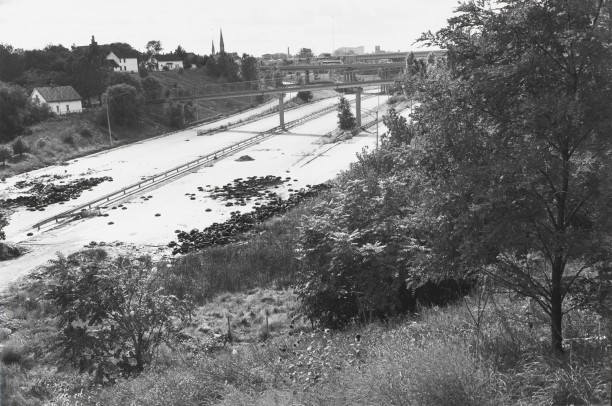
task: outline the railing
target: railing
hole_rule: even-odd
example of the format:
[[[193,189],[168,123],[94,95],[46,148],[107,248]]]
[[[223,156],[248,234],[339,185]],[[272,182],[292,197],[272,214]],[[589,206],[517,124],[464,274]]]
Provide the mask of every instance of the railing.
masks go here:
[[[294,127],[327,114],[336,109],[336,106],[331,106],[287,123],[283,127],[277,126],[255,136],[218,150],[145,179],[127,186],[118,190],[45,219],[33,225],[32,228],[37,229],[44,225],[78,213],[83,210],[110,204],[114,202],[144,191],[160,184],[184,175],[203,165],[213,162],[219,158],[227,156],[247,147],[254,145],[266,139],[275,135],[281,130],[286,130]],[[368,95],[363,98],[374,97],[374,95]]]

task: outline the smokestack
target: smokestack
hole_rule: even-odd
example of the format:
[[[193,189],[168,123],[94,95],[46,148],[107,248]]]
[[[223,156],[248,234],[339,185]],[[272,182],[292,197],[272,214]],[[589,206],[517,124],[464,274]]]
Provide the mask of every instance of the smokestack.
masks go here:
[[[287,47],[287,56],[290,57],[290,54],[289,47]]]

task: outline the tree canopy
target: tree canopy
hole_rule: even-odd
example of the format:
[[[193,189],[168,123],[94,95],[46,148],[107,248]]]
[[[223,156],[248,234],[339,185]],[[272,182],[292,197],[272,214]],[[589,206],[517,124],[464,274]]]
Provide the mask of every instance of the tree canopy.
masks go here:
[[[448,72],[438,72],[424,82],[420,95],[421,103],[414,118],[424,145],[423,166],[431,187],[436,189],[427,200],[427,211],[436,260],[457,269],[478,269],[496,277],[500,282],[537,302],[551,318],[551,337],[554,348],[562,352],[562,317],[567,308],[563,303],[575,282],[593,275],[609,256],[609,233],[612,216],[612,196],[610,187],[612,111],[612,55],[609,5],[593,0],[554,0],[529,2],[510,0],[499,6],[483,1],[463,4],[447,27],[434,34],[426,34],[421,40],[448,50]]]

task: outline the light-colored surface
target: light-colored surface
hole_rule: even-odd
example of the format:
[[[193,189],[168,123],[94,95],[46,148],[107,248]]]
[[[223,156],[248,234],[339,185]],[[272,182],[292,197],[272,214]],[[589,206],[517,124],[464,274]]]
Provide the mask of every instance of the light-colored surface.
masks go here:
[[[14,196],[17,192],[14,187],[16,181],[50,175],[65,176],[64,180],[95,176],[111,176],[115,181],[105,182],[82,194],[80,198],[65,203],[50,205],[42,212],[30,212],[23,209],[17,210],[10,218],[10,224],[5,230],[9,241],[18,242],[30,248],[31,252],[19,259],[0,263],[0,287],[53,258],[56,252],[71,253],[92,241],[109,243],[117,241],[144,247],[160,255],[169,254],[166,244],[174,239],[176,229],[204,228],[215,222],[224,222],[237,207],[225,207],[222,202],[211,199],[209,193],[197,191],[199,185],[205,189],[226,184],[237,178],[271,175],[292,178],[277,191],[283,197],[288,197],[288,188],[297,189],[331,179],[355,160],[355,155],[366,147],[372,148],[375,144],[375,129],[341,143],[322,144],[320,136],[336,128],[336,111],[292,129],[287,133],[278,135],[229,157],[218,161],[212,166],[199,168],[196,172],[144,194],[153,197],[147,201],[137,196],[123,205],[126,209],[107,209],[108,217],[99,217],[46,226],[39,231],[31,230],[31,225],[42,219],[130,184],[145,176],[149,176],[229,144],[252,136],[251,131],[263,131],[278,125],[278,116],[266,118],[229,131],[207,136],[197,136],[197,129],[185,131],[71,161],[66,166],[50,167],[8,179],[6,183],[0,185],[0,198]],[[338,102],[332,99],[313,103],[287,113],[286,122]],[[375,110],[379,100],[375,97],[362,101],[362,107]],[[237,157],[248,154],[254,161],[236,162]],[[238,206],[242,212],[250,211],[253,206]],[[196,200],[190,200],[190,193],[195,193]],[[384,103],[386,96],[380,96],[380,104]],[[381,135],[385,130],[381,123],[379,130]],[[222,124],[214,123],[206,126],[214,127]],[[28,237],[27,232],[33,232],[34,236]],[[364,115],[364,122],[370,121]]]

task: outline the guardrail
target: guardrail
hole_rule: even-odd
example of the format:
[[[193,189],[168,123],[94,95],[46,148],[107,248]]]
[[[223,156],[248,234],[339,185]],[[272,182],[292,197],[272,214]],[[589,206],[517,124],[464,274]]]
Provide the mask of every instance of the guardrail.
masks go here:
[[[289,129],[311,120],[315,119],[336,109],[336,106],[331,106],[287,123],[284,128],[277,126],[273,128],[247,139],[218,150],[145,179],[93,200],[57,214],[42,220],[33,225],[32,228],[40,230],[40,227],[53,221],[57,222],[61,219],[75,214],[83,210],[110,204],[116,201],[121,200],[160,184],[184,175],[203,165],[213,162],[219,158],[227,156],[247,147],[254,145],[272,136],[276,135],[281,130]]]

